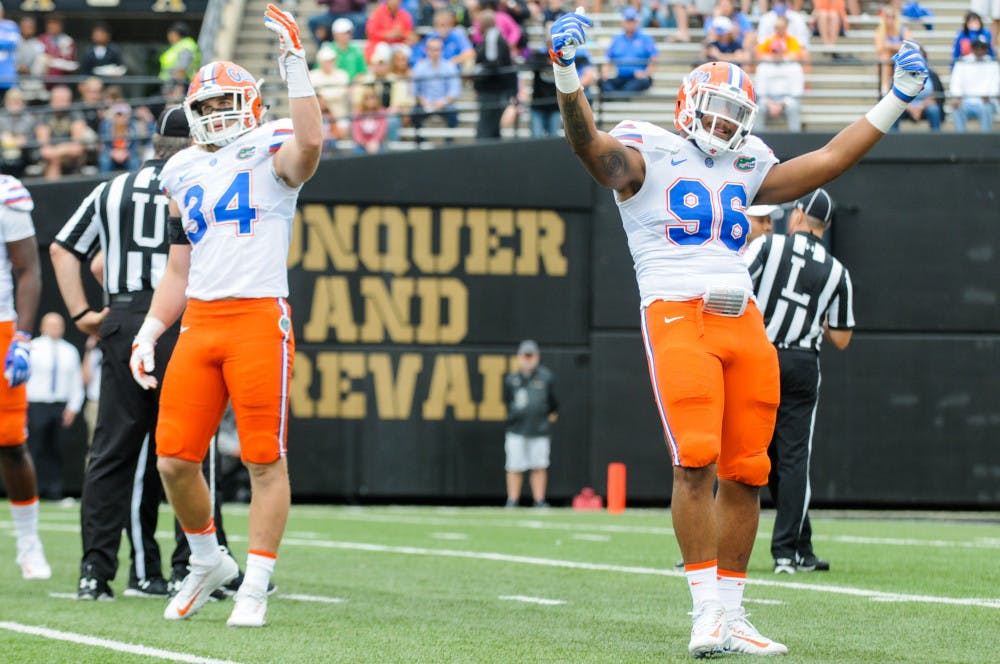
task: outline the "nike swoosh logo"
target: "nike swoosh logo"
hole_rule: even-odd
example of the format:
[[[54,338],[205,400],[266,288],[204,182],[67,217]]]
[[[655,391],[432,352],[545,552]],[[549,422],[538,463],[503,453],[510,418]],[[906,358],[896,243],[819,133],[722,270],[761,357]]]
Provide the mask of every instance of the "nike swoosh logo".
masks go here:
[[[721,624],[711,635],[711,637],[715,638],[719,637],[721,628]]]
[[[687,158],[677,160],[672,158],[671,161],[671,165],[674,166],[678,165],[687,161]]]
[[[665,316],[664,321],[667,325],[676,321],[684,318],[683,314],[682,316],[672,317],[666,317]]]
[[[178,615],[183,617],[188,613],[192,606],[199,596],[201,592],[200,588],[192,597],[188,604],[178,609]]]
[[[191,328],[189,327],[191,326],[181,326],[179,331],[182,333]]]
[[[694,581],[690,582],[691,587],[692,586],[701,585],[699,584],[705,583],[702,581]]]
[[[746,637],[736,634],[730,634],[735,638],[737,638],[762,648],[767,648],[770,644],[769,642],[759,641]]]

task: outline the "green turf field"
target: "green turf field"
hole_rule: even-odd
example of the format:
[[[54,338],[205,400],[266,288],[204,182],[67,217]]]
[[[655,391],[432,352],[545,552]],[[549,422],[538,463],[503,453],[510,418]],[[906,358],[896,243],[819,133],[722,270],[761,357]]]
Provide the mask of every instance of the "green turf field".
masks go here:
[[[128,561],[112,586],[119,596],[109,604],[74,601],[79,555],[78,508],[43,505],[41,533],[54,574],[50,581],[23,582],[16,564],[10,519],[2,521],[0,661],[14,663],[179,661],[264,663],[393,662],[585,663],[687,661],[690,601],[686,585],[673,566],[679,555],[666,510],[630,510],[618,516],[564,510],[404,507],[294,507],[279,560],[266,628],[255,630],[227,629],[228,603],[210,603],[189,621],[175,623],[162,620],[163,601],[123,597]],[[1000,515],[979,514],[968,520],[821,512],[813,517],[816,551],[832,562],[832,572],[774,576],[767,547],[771,516],[766,510],[751,567],[746,605],[761,632],[789,646],[788,662],[1000,662]],[[246,507],[226,506],[226,524],[241,566],[245,561]],[[161,524],[165,560],[172,545],[165,510]]]

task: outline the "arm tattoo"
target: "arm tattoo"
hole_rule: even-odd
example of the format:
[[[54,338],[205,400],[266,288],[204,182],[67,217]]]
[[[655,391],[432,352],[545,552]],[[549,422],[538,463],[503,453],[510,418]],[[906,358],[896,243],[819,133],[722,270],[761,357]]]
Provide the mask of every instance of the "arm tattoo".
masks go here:
[[[624,178],[628,173],[628,162],[625,154],[623,150],[615,150],[610,152],[602,153],[599,157],[602,169],[605,175],[610,178]]]
[[[578,98],[583,90],[578,90],[573,94],[561,99],[562,104],[564,131],[567,138],[575,149],[594,141],[594,137],[590,120],[584,112]]]

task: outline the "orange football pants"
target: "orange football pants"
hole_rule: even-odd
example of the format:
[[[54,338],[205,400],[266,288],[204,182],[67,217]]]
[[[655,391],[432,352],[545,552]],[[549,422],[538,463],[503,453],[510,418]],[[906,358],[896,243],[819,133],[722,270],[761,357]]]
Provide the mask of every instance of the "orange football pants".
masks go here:
[[[243,460],[259,464],[273,463],[286,454],[289,395],[288,391],[293,362],[294,346],[290,307],[283,297],[210,301],[189,300],[181,324],[179,338],[164,375],[156,437],[157,455],[199,462],[203,460],[221,419],[228,399],[232,401]]]
[[[27,436],[27,407],[26,384],[22,384],[14,388],[10,387],[6,379],[0,370],[0,446],[15,446],[25,443]],[[15,323],[11,321],[1,321],[0,326],[0,361],[5,357],[15,332]]]
[[[767,485],[770,464],[767,451],[773,432],[780,395],[780,375],[776,350],[767,338],[761,313],[752,300],[741,317],[727,317],[703,313],[701,299],[682,302],[656,301],[643,310],[642,330],[653,391],[674,466],[698,468],[718,463],[718,477],[754,486]]]

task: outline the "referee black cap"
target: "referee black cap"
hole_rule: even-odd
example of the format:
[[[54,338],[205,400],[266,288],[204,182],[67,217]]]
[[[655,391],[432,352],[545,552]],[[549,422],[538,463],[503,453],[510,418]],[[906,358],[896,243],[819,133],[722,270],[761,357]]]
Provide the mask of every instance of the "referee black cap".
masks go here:
[[[178,105],[176,106],[168,107],[161,113],[156,125],[156,133],[162,136],[169,137],[181,137],[186,138],[190,136],[190,130],[186,115],[182,106]]]
[[[834,204],[830,196],[824,189],[818,188],[813,192],[801,198],[796,202],[795,207],[801,210],[808,216],[818,219],[822,223],[824,227],[829,226],[832,220],[834,211]]]

